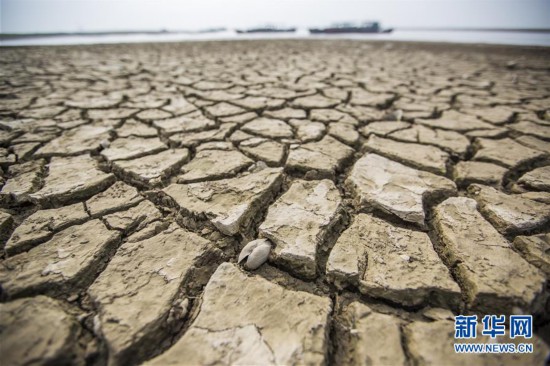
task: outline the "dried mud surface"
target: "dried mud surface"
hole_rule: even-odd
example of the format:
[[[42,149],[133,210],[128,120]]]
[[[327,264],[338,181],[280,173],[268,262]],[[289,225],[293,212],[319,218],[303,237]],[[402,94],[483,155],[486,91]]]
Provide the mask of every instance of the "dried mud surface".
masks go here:
[[[0,62],[0,355],[10,365],[352,364],[356,365],[543,364],[550,340],[550,171],[550,50],[542,48],[344,41],[274,41],[261,41],[14,48],[2,48]],[[534,353],[525,355],[454,355],[453,314],[533,314],[535,327]],[[249,241],[266,238],[273,247],[266,263],[250,272],[236,262],[240,251]]]

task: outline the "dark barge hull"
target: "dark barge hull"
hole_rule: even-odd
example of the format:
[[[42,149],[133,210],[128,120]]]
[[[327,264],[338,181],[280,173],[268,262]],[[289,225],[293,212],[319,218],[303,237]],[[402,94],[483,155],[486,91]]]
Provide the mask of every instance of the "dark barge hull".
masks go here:
[[[333,28],[313,29],[309,29],[311,34],[348,34],[352,33],[359,34],[369,34],[386,33],[390,33],[394,30],[392,29],[379,30],[381,29],[364,28],[351,27],[347,28]]]
[[[237,30],[235,31],[239,34],[258,33],[288,33],[295,32],[297,28],[281,29],[260,28],[256,28],[258,29],[242,30]]]

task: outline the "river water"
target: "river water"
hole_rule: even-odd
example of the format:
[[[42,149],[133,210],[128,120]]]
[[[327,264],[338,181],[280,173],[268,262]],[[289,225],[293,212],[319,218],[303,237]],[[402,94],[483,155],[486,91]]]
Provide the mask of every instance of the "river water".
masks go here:
[[[457,43],[499,44],[512,45],[550,46],[550,33],[538,32],[522,32],[474,31],[423,31],[397,30],[388,34],[356,34],[334,35],[310,35],[306,29],[300,29],[294,33],[250,34],[238,34],[232,30],[212,33],[192,34],[181,33],[151,34],[130,34],[122,35],[118,34],[98,35],[77,35],[24,38],[0,41],[0,46],[56,45],[119,43],[154,42],[169,42],[192,41],[254,39],[353,39],[357,40],[398,41],[444,42]]]

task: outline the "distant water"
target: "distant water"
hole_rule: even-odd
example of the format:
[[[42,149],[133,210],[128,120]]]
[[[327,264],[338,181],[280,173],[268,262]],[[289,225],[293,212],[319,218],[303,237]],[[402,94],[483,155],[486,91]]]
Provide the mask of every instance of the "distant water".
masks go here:
[[[71,36],[62,36],[27,38],[0,41],[0,46],[56,45],[93,44],[118,43],[198,41],[215,40],[264,39],[344,39],[390,41],[413,41],[436,42],[495,44],[516,45],[550,46],[550,33],[526,32],[471,31],[413,31],[397,30],[388,34],[357,34],[335,35],[310,35],[306,29],[301,29],[294,33],[250,34],[238,34],[232,31],[196,34],[175,33],[157,34],[96,35],[84,36],[79,35]]]

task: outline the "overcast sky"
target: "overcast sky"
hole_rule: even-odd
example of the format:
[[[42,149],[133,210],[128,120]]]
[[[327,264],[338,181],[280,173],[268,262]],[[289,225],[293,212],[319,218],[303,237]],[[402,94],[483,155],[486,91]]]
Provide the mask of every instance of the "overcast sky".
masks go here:
[[[302,27],[327,25],[334,22],[351,21],[378,20],[386,27],[495,27],[550,28],[550,0],[0,0],[0,32],[5,33],[53,32],[131,30],[194,30],[212,27],[248,27],[266,24],[287,25]]]

